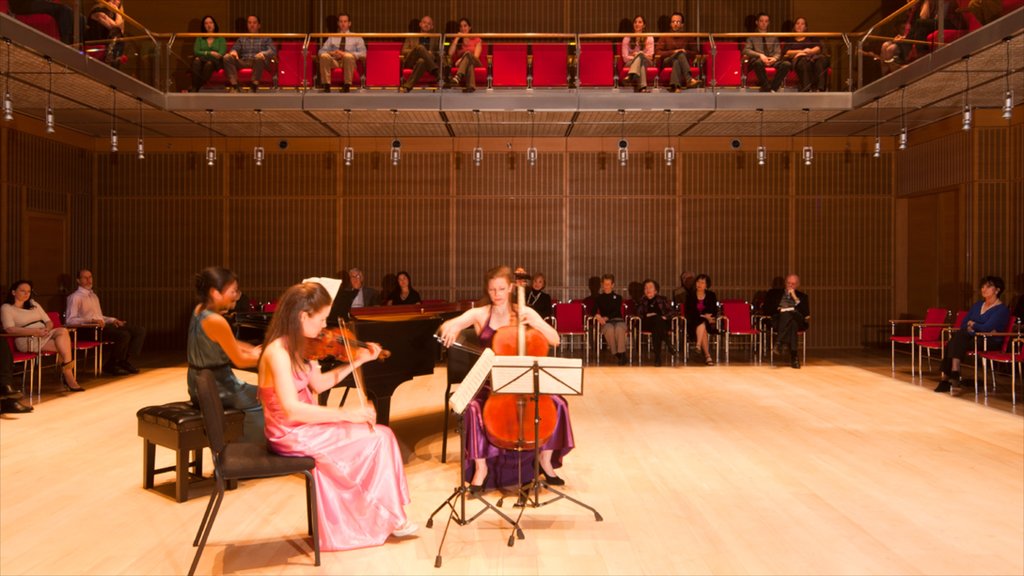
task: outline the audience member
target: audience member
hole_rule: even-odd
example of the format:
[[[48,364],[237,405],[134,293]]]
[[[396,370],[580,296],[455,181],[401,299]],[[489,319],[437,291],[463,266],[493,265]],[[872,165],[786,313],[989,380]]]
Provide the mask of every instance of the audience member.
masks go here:
[[[18,400],[23,397],[22,393],[14,389],[13,384],[13,378],[14,366],[13,355],[7,341],[4,338],[0,340],[0,413],[25,413],[30,412],[34,409],[21,403]]]
[[[440,71],[436,60],[439,45],[437,36],[425,36],[432,32],[434,25],[431,16],[425,15],[419,21],[420,32],[425,35],[408,37],[404,42],[401,51],[403,61],[402,68],[412,68],[412,75],[398,87],[400,92],[410,92],[425,72],[429,72],[436,77],[440,77]]]
[[[666,343],[670,320],[673,312],[671,306],[666,298],[659,294],[659,284],[652,279],[645,279],[643,283],[644,294],[637,305],[636,314],[641,320],[641,331],[651,332],[654,351],[654,366],[661,366],[662,343]]]
[[[486,275],[486,304],[471,309],[443,324],[439,330],[444,346],[450,347],[465,328],[473,327],[482,345],[489,348],[495,332],[502,328],[521,322],[538,331],[551,346],[557,346],[560,340],[557,331],[547,323],[531,308],[520,309],[514,301],[514,281],[509,267],[502,266],[488,271]],[[470,403],[464,414],[467,459],[464,463],[464,476],[470,476],[470,494],[480,493],[487,487],[502,487],[521,480],[528,481],[533,478],[532,451],[523,454],[499,448],[489,441],[483,427],[482,408],[490,390],[484,387]],[[560,395],[550,395],[556,406],[556,424],[553,434],[541,447],[539,454],[540,470],[549,485],[556,486],[565,485],[565,480],[556,474],[555,469],[561,467],[562,459],[575,445],[566,401]]]
[[[800,368],[798,352],[798,332],[807,329],[810,314],[808,295],[798,290],[800,283],[799,277],[795,274],[789,274],[785,279],[785,288],[774,288],[767,293],[764,308],[765,312],[771,315],[773,328],[777,331],[779,338],[772,353],[782,354],[789,351],[792,368]]]
[[[672,299],[675,304],[680,307],[684,306],[686,302],[688,294],[693,291],[696,277],[695,273],[691,271],[686,271],[680,274],[680,286],[673,291]]]
[[[194,57],[192,63],[192,92],[198,92],[207,82],[215,71],[223,67],[223,59],[226,52],[226,40],[222,37],[209,36],[196,38],[193,48]],[[210,34],[220,33],[219,25],[212,15],[203,16],[201,25],[203,33]]]
[[[216,266],[206,268],[194,277],[194,286],[199,303],[193,310],[190,321],[187,343],[187,386],[191,401],[198,406],[198,382],[200,370],[212,370],[224,407],[243,411],[245,415],[243,434],[246,441],[265,444],[263,410],[259,401],[257,388],[240,380],[233,372],[232,366],[239,368],[254,368],[257,364],[262,348],[236,339],[224,314],[234,309],[241,295],[236,274],[224,268]]]
[[[61,40],[66,44],[72,44],[74,40],[74,12],[70,7],[54,0],[9,0],[9,9],[14,15],[43,14],[51,16],[56,22]],[[81,20],[81,30],[85,29],[85,22]]]
[[[319,283],[304,283],[290,287],[280,298],[278,309],[267,331],[263,354],[259,362],[259,397],[265,407],[265,430],[268,448],[281,455],[312,457],[317,462],[314,473],[319,515],[319,544],[324,551],[352,549],[383,544],[389,536],[403,537],[414,533],[419,528],[407,519],[404,507],[410,501],[401,452],[391,428],[375,424],[376,415],[372,405],[357,391],[361,398],[358,408],[337,409],[317,405],[316,396],[340,383],[355,368],[378,357],[381,347],[372,343],[354,353],[352,360],[324,373],[317,363],[304,358],[307,340],[317,337],[325,326],[332,298]]]
[[[365,278],[363,272],[359,268],[353,267],[348,271],[349,287],[339,296],[351,302],[348,308],[357,308],[362,307],[375,306],[379,304],[379,293],[375,288],[365,285]]]
[[[116,67],[120,67],[124,46],[120,40],[124,35],[124,20],[121,13],[108,7],[101,2],[97,2],[90,12],[84,38],[88,41],[110,40],[105,52],[104,59],[106,63]],[[122,0],[104,0],[104,1],[123,12]]]
[[[777,92],[781,86],[791,67],[790,63],[782,59],[781,45],[779,39],[773,36],[752,36],[747,38],[743,53],[750,67],[757,77],[761,92]],[[770,16],[763,12],[758,14],[756,19],[757,33],[764,34],[769,33]],[[775,67],[775,74],[770,84],[767,78],[766,68]]]
[[[482,38],[474,36],[475,37],[456,37],[452,38],[448,53],[449,60],[458,71],[450,78],[448,83],[449,87],[461,85],[464,81],[463,92],[474,92],[476,84],[475,68],[481,66],[480,59],[483,47]],[[462,18],[459,22],[459,34],[467,34],[471,33],[471,24],[468,19]]]
[[[146,335],[146,328],[111,316],[104,316],[98,298],[93,290],[93,275],[89,269],[80,269],[77,277],[78,289],[67,297],[66,322],[69,326],[98,326],[103,328],[103,339],[113,342],[109,351],[104,351],[106,359],[103,371],[109,375],[119,376],[130,373],[136,375],[139,371],[130,362],[131,358],[139,358]]]
[[[228,89],[232,91],[238,91],[238,69],[243,68],[252,68],[252,74],[250,86],[253,91],[257,90],[260,85],[264,68],[269,65],[276,55],[276,49],[270,37],[254,37],[250,36],[237,38],[232,48],[223,58],[223,64],[228,83]],[[258,16],[251,15],[246,18],[248,34],[260,34],[261,22]]]
[[[718,312],[718,301],[715,293],[710,290],[711,281],[708,275],[703,273],[696,276],[694,290],[688,293],[684,307],[684,311],[687,322],[687,329],[689,338],[694,341],[695,345],[704,355],[706,365],[710,366],[715,365],[709,350],[709,335],[718,334],[716,319]]]
[[[654,38],[650,36],[626,36],[622,39],[621,48],[621,55],[623,66],[629,67],[626,80],[627,84],[632,84],[635,92],[647,92],[647,68],[652,65],[654,54]],[[638,34],[645,32],[645,22],[643,16],[637,15],[633,20],[633,33]]]
[[[600,276],[592,276],[587,279],[588,296],[583,299],[583,303],[585,307],[587,316],[593,316],[596,312],[596,300],[601,291],[602,281]]]
[[[361,60],[365,61],[367,50],[363,38],[355,36],[341,37],[328,37],[318,51],[319,65],[319,77],[322,90],[326,93],[330,92],[332,71],[340,67],[343,71],[343,77],[342,92],[346,93],[350,91],[357,62]],[[337,20],[338,33],[350,33],[351,25],[351,20],[348,14],[340,13]]]
[[[931,45],[927,37],[938,30],[938,18],[942,3],[938,0],[907,0],[907,4],[916,3],[908,12],[908,17],[902,33],[895,36],[892,41],[883,43],[878,57],[881,61],[883,72],[890,72],[931,51]],[[958,12],[953,9],[958,5],[954,2],[947,2],[947,10],[944,21],[944,28],[949,29],[962,28],[962,22]]]
[[[410,275],[405,271],[401,271],[397,273],[397,286],[388,296],[387,304],[392,305],[398,305],[417,304],[421,302],[420,294],[413,288]]]
[[[791,38],[793,39],[785,44],[784,60],[792,63],[799,81],[799,92],[806,92],[815,91],[822,92],[827,91],[827,71],[830,65],[830,59],[825,53],[820,39],[803,35]],[[793,33],[805,34],[807,27],[806,18],[798,17],[794,23]]]
[[[622,297],[614,292],[615,277],[611,274],[604,274],[601,278],[600,292],[595,298],[595,311],[594,318],[597,323],[611,353],[615,355],[620,366],[627,364],[626,349],[626,336],[627,328],[622,313],[623,304]]]
[[[1003,278],[996,276],[984,276],[979,283],[979,290],[982,298],[971,307],[958,330],[954,332],[945,346],[941,367],[941,380],[934,392],[950,392],[953,386],[960,386],[960,366],[969,351],[974,351],[976,333],[1001,332],[1005,330],[1010,317],[1010,309],[1001,301],[1000,297],[1005,288]],[[990,337],[988,341],[988,350],[997,349],[1002,345],[1003,337]]]
[[[18,280],[12,284],[5,303],[0,308],[0,321],[6,333],[17,336],[15,343],[16,349],[22,352],[56,352],[60,363],[61,381],[66,390],[74,392],[85,391],[77,383],[74,369],[75,363],[70,336],[67,329],[63,327],[56,328],[43,308],[32,297],[32,283],[28,280]]]
[[[663,36],[658,39],[655,53],[661,60],[661,67],[671,67],[671,73],[668,90],[673,93],[683,89],[699,87],[699,81],[691,76],[691,64],[690,55],[694,52],[689,38],[683,37]],[[684,32],[685,20],[683,14],[679,12],[673,12],[670,19],[670,31],[675,34]]]
[[[533,275],[531,285],[527,292],[526,300],[528,306],[537,312],[540,317],[546,319],[552,316],[552,300],[549,294],[544,291],[546,284],[545,275],[538,273]]]

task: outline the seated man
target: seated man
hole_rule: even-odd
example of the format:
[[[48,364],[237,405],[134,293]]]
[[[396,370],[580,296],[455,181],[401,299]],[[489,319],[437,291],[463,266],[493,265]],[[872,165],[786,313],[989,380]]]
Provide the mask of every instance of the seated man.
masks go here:
[[[51,16],[57,24],[61,40],[66,44],[72,44],[74,40],[74,13],[70,7],[56,1],[48,0],[9,0],[9,9],[14,15],[43,14]]]
[[[343,68],[343,79],[342,92],[349,92],[350,90],[357,61],[365,60],[367,51],[364,40],[359,37],[329,37],[318,51],[320,84],[324,92],[330,92],[331,80],[331,74],[334,69]],[[351,21],[348,14],[343,13],[338,16],[337,24],[339,33],[349,33],[351,28]]]
[[[232,48],[223,58],[223,63],[228,83],[228,89],[232,91],[238,91],[238,69],[243,68],[252,68],[251,88],[255,91],[259,88],[264,68],[276,55],[276,50],[271,39],[267,37],[241,37],[236,40]],[[259,16],[251,15],[247,17],[247,30],[249,34],[258,34],[261,27]]]
[[[793,64],[782,59],[782,53],[780,41],[777,37],[761,36],[753,36],[747,38],[743,53],[749,66],[755,73],[758,79],[760,92],[777,92],[782,85]],[[770,18],[768,14],[761,12],[756,18],[757,32],[761,34],[767,33],[770,22]],[[775,75],[770,84],[767,78],[766,67],[775,67]]]
[[[412,73],[410,78],[399,86],[399,92],[410,92],[424,73],[428,71],[436,77],[441,73],[437,62],[438,50],[438,37],[415,36],[406,38],[401,50],[402,62],[402,68],[412,68]],[[430,34],[434,27],[432,17],[424,15],[420,20],[419,25],[420,31],[424,34]]]
[[[797,333],[801,330],[807,330],[809,315],[809,301],[806,294],[797,290],[799,286],[799,276],[790,273],[785,280],[785,288],[774,288],[768,292],[765,298],[764,311],[772,316],[772,324],[780,336],[773,352],[783,353],[785,348],[789,349],[792,368],[800,368],[798,353]]]
[[[341,290],[338,297],[340,301],[347,304],[346,309],[380,305],[378,290],[364,284],[365,279],[362,271],[358,268],[353,267],[348,271],[349,287]]]
[[[608,346],[609,351],[615,355],[620,366],[627,364],[626,349],[626,324],[622,314],[622,297],[614,292],[614,275],[606,274],[601,277],[601,290],[595,299],[596,310],[594,317]]]
[[[103,338],[112,342],[111,350],[106,354],[103,370],[107,375],[118,376],[129,374],[136,374],[140,371],[131,364],[130,358],[140,356],[147,331],[144,327],[128,323],[124,320],[103,315],[99,300],[93,290],[93,275],[89,269],[80,269],[77,277],[78,289],[67,297],[66,324],[71,327],[98,326],[103,328]]]
[[[689,38],[679,37],[664,37],[659,38],[654,54],[661,58],[662,67],[671,67],[671,73],[669,87],[669,92],[676,92],[682,89],[699,87],[699,81],[691,76],[691,63],[688,55],[694,52]],[[681,12],[675,12],[671,15],[670,24],[672,33],[680,33],[684,32],[685,19]]]

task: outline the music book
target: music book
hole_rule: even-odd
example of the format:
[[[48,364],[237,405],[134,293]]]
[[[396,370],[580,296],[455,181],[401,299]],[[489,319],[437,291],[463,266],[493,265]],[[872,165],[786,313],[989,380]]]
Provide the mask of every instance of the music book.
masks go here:
[[[333,301],[337,296],[342,284],[342,280],[325,277],[312,277],[301,280],[304,283],[309,282],[313,282],[321,284],[326,289]]]
[[[479,358],[464,379],[458,388],[452,395],[450,401],[452,408],[456,413],[461,415],[479,390],[490,373],[495,357],[494,352],[489,348],[483,350]]]

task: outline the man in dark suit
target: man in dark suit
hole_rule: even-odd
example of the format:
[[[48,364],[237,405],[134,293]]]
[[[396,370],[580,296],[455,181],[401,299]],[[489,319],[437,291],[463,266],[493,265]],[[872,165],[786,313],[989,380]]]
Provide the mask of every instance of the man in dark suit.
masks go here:
[[[344,300],[350,302],[350,308],[366,307],[379,305],[379,294],[376,289],[364,284],[365,279],[362,271],[358,268],[352,268],[348,271],[349,283],[349,287],[341,292],[338,297]]]
[[[773,324],[779,335],[779,339],[773,352],[783,353],[785,347],[789,349],[792,368],[800,368],[798,354],[797,333],[801,330],[806,330],[810,314],[809,309],[809,301],[806,294],[798,290],[800,282],[798,275],[790,274],[785,281],[785,288],[774,288],[767,293],[764,308],[765,312],[771,315]]]

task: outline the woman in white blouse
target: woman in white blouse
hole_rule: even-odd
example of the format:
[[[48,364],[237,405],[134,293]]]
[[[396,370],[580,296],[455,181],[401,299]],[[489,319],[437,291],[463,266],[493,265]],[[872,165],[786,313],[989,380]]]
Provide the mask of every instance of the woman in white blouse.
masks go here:
[[[650,36],[627,36],[622,39],[621,54],[623,65],[628,67],[627,83],[632,84],[635,92],[647,92],[647,68],[652,66],[654,51],[654,38]],[[638,15],[633,20],[633,29],[635,34],[641,34],[645,32],[645,22],[643,17]]]
[[[0,320],[6,333],[18,336],[15,340],[15,345],[18,350],[24,352],[56,352],[59,356],[63,387],[69,391],[75,392],[84,391],[77,383],[74,372],[74,357],[71,350],[71,340],[68,332],[64,327],[55,328],[47,314],[37,302],[31,299],[32,293],[32,283],[27,280],[18,280],[12,284],[5,304],[0,307]]]

